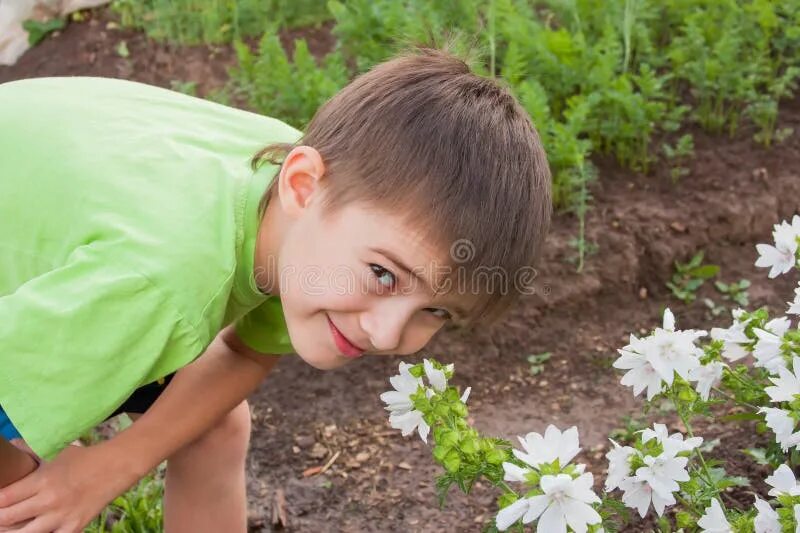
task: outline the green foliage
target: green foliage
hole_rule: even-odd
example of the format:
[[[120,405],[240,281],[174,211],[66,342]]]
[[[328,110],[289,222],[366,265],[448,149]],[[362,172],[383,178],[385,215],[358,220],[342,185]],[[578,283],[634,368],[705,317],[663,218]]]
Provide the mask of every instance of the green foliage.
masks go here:
[[[151,533],[157,531],[163,531],[163,509],[162,505],[163,493],[163,464],[158,471],[145,477],[139,484],[123,495],[115,499],[103,512],[100,517],[95,520],[86,528],[85,533]]]
[[[666,143],[662,144],[662,151],[670,167],[670,176],[675,183],[682,177],[688,174],[689,169],[683,166],[690,159],[694,157],[694,143],[692,134],[685,134],[678,139],[674,146]]]
[[[671,291],[673,295],[685,303],[692,303],[696,298],[696,293],[705,281],[717,275],[719,271],[719,265],[706,265],[702,264],[705,252],[701,251],[694,255],[690,261],[684,264],[675,261],[675,272],[670,281],[665,284]]]
[[[250,107],[301,126],[307,123],[316,108],[354,76],[413,44],[444,46],[466,58],[477,73],[498,78],[513,92],[530,115],[546,149],[553,176],[553,197],[556,207],[574,210],[582,220],[590,198],[585,189],[593,176],[589,158],[594,153],[612,154],[621,164],[646,173],[661,156],[667,161],[673,181],[685,176],[694,150],[692,135],[680,132],[688,124],[696,124],[709,131],[735,133],[745,119],[755,126],[755,140],[768,146],[789,136],[791,128],[777,128],[778,102],[792,95],[800,75],[800,0],[665,0],[545,0],[534,3],[522,0],[329,0],[163,0],[113,0],[123,24],[142,28],[153,38],[184,43],[237,41],[246,36],[264,34],[256,54],[240,43],[236,45],[240,66],[233,82]],[[332,19],[337,50],[315,63],[304,44],[298,44],[294,59],[287,58],[276,35],[283,28],[317,23]],[[577,240],[579,270],[586,254],[583,233]],[[663,138],[677,138],[672,145]]]
[[[152,39],[182,44],[214,44],[230,42],[237,38],[258,35],[274,24],[284,27],[296,27],[317,24],[330,17],[322,0],[114,0],[111,8],[120,15],[122,26],[143,29]]]
[[[730,300],[743,307],[749,305],[749,300],[748,289],[751,284],[749,280],[745,279],[741,279],[740,281],[727,284],[721,281],[715,281],[715,286],[720,293],[721,291],[724,300]]]
[[[65,19],[59,18],[54,18],[44,22],[29,20],[23,22],[22,26],[28,33],[28,40],[30,45],[34,46],[44,39],[51,32],[62,29],[67,25]]]
[[[551,357],[553,352],[545,352],[543,353],[530,355],[526,358],[530,365],[530,371],[533,376],[540,374],[545,368],[545,364]]]
[[[327,55],[320,66],[312,56],[304,39],[294,41],[294,56],[290,59],[281,44],[275,27],[263,35],[256,55],[244,42],[236,41],[235,46],[239,66],[231,71],[231,78],[236,87],[236,92],[248,102],[249,106],[263,113],[278,118],[299,128],[304,128],[319,107],[347,83],[348,75],[342,55],[337,52]]]

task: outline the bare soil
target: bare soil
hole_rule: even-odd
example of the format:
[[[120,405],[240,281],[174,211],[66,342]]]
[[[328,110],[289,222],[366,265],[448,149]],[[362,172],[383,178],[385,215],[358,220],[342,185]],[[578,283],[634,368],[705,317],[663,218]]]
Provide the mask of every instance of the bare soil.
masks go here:
[[[658,167],[647,177],[622,169],[611,161],[597,157],[599,179],[592,185],[593,205],[587,217],[587,240],[598,247],[581,274],[575,273],[575,248],[568,243],[577,235],[578,222],[571,214],[557,214],[537,276],[536,294],[524,298],[505,319],[493,327],[440,333],[425,352],[456,366],[456,384],[474,387],[469,403],[475,426],[488,433],[508,438],[554,424],[563,427],[578,425],[584,450],[580,458],[602,479],[609,434],[639,407],[611,364],[630,332],[653,329],[666,305],[674,310],[680,328],[728,326],[729,316],[711,318],[700,300],[705,296],[731,307],[707,282],[698,301],[688,307],[671,297],[664,285],[673,272],[673,261],[687,261],[697,250],[705,250],[707,262],[723,266],[719,278],[726,282],[749,278],[751,307],[765,305],[780,313],[798,280],[788,277],[768,282],[765,271],[754,267],[756,243],[771,241],[771,225],[800,211],[800,100],[784,103],[780,125],[794,127],[795,133],[780,145],[767,150],[752,143],[752,131],[741,131],[735,138],[711,137],[695,131],[696,156],[687,175],[673,185],[667,168]],[[251,530],[387,532],[479,531],[497,510],[492,490],[478,484],[469,499],[453,491],[445,510],[438,509],[432,480],[440,471],[432,461],[428,447],[389,428],[378,394],[386,390],[399,358],[367,358],[336,372],[318,372],[296,358],[286,357],[252,399],[254,428],[249,465]],[[138,32],[113,28],[114,14],[101,9],[42,42],[12,67],[0,67],[0,83],[28,77],[82,75],[120,77],[167,87],[174,81],[194,81],[201,96],[224,86],[235,57],[230,47],[177,47],[154,43]],[[722,439],[715,452],[732,473],[763,476],[763,472],[739,451],[752,440],[752,427],[723,425],[712,419],[701,423],[703,436]],[[307,36],[316,55],[331,49],[335,42],[326,27],[283,35],[287,47],[294,37]],[[540,374],[532,375],[526,356],[547,351],[554,354]],[[748,506],[753,498],[743,490],[730,495],[731,501]],[[336,459],[324,474],[303,476],[308,469],[326,464],[336,454]],[[124,40],[130,54],[123,58],[114,50]],[[635,522],[627,531],[649,530],[647,522]]]

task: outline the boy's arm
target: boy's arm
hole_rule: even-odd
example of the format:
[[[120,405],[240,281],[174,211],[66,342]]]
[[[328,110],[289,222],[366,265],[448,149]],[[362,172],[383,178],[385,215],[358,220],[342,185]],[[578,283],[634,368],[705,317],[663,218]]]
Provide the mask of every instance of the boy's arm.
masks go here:
[[[68,447],[54,459],[26,478],[0,491],[0,527],[32,519],[23,531],[30,533],[79,530],[103,509],[107,503],[134,484],[162,461],[203,434],[251,393],[273,368],[279,357],[261,355],[246,347],[239,339],[231,326],[220,333],[201,357],[180,371],[149,410],[128,428],[111,439],[87,448]]]

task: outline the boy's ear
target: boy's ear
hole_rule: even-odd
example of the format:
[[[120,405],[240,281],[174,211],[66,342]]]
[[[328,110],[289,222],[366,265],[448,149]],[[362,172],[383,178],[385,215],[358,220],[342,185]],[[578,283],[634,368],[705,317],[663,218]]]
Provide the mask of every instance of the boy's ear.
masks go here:
[[[325,174],[325,167],[321,156],[317,150],[308,146],[297,146],[286,157],[282,165],[278,178],[278,192],[280,203],[285,213],[291,216],[297,216],[316,199],[320,196],[322,180]]]

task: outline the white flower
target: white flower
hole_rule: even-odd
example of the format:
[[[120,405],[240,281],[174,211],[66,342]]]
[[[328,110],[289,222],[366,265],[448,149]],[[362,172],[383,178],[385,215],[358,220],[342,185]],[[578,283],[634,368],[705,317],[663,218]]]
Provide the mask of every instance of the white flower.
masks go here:
[[[771,380],[775,386],[765,387],[765,391],[769,396],[772,402],[790,402],[794,400],[796,395],[800,394],[800,357],[793,356],[793,368],[794,372],[790,372],[787,368],[781,367],[777,368],[778,377],[770,377],[770,382]]]
[[[527,481],[526,478],[527,474],[532,471],[530,469],[524,468],[508,462],[503,462],[502,466],[504,470],[504,481],[519,482],[523,483]]]
[[[423,364],[425,373],[432,387],[437,391],[441,392],[445,390],[447,386],[447,380],[444,371],[435,368],[429,359],[424,359]]]
[[[601,517],[591,505],[601,501],[592,490],[593,478],[591,473],[585,473],[575,479],[565,474],[541,476],[540,486],[544,494],[523,498],[500,510],[496,518],[497,529],[503,531],[520,520],[526,524],[538,519],[537,533],[566,533],[568,525],[575,533],[585,533],[588,529],[588,525],[601,523]]]
[[[774,278],[789,271],[797,262],[796,255],[798,244],[797,240],[800,235],[800,218],[796,214],[791,226],[785,221],[774,226],[773,237],[775,242],[775,246],[764,244],[757,244],[756,247],[760,256],[754,266],[770,268],[768,278]]]
[[[651,400],[662,391],[662,380],[660,376],[644,355],[633,351],[629,351],[628,349],[635,346],[642,341],[631,334],[631,343],[623,349],[617,350],[621,355],[613,364],[614,368],[628,370],[621,380],[621,385],[633,387],[634,396],[639,395],[646,387],[647,391],[647,399]]]
[[[705,509],[705,514],[699,519],[697,524],[702,528],[702,532],[715,533],[732,533],[732,529],[730,524],[727,520],[719,502],[717,499],[712,499],[711,506]]]
[[[754,333],[759,338],[752,353],[756,359],[755,366],[765,368],[771,373],[776,373],[779,368],[787,366],[783,358],[781,349],[784,334],[788,331],[791,325],[790,320],[786,317],[781,317],[771,320],[766,324],[764,329],[754,329]]]
[[[648,428],[641,431],[641,440],[643,444],[654,438],[663,446],[665,453],[675,455],[678,453],[690,451],[700,446],[703,441],[703,437],[692,437],[684,441],[683,435],[678,432],[669,435],[665,424],[654,423],[653,428]]]
[[[721,380],[724,364],[718,361],[714,361],[698,367],[690,371],[689,377],[691,381],[697,381],[696,389],[703,400],[708,400],[711,388],[717,384]]]
[[[461,402],[466,404],[468,398],[471,392],[471,387],[468,386],[464,391],[461,396],[460,399]]]
[[[786,314],[793,314],[800,315],[800,284],[795,290],[795,297],[793,301],[787,303],[790,307]]]
[[[630,458],[637,453],[635,449],[629,446],[621,446],[611,439],[611,441],[614,446],[605,456],[609,463],[608,472],[605,485],[605,491],[609,492],[619,487],[623,480],[631,475],[630,466]]]
[[[663,320],[662,327],[664,330],[671,331],[675,331],[675,319],[674,315],[669,308],[665,308],[663,316]]]
[[[759,413],[765,414],[767,426],[776,434],[776,442],[780,444],[783,451],[786,452],[789,448],[800,444],[800,432],[794,432],[795,420],[790,416],[789,412],[781,409],[773,408],[760,408]]]
[[[658,493],[660,496],[665,497],[679,489],[678,481],[688,481],[690,478],[686,468],[688,458],[684,457],[675,457],[673,453],[665,452],[656,457],[650,456],[644,456],[643,458],[645,465],[636,470],[636,478],[649,484],[653,491]]]
[[[765,501],[756,496],[754,505],[758,512],[754,522],[755,533],[781,533],[782,529],[779,521],[779,517],[776,511]]]
[[[423,418],[422,413],[414,408],[411,396],[418,392],[419,388],[424,386],[421,378],[414,377],[409,370],[412,366],[402,361],[399,365],[399,374],[391,377],[390,382],[395,390],[385,392],[380,395],[381,400],[388,405],[384,408],[390,412],[389,422],[392,428],[401,430],[403,436],[408,436],[417,428],[420,438],[426,443],[430,428]]]
[[[430,426],[424,421],[422,413],[416,409],[405,413],[392,413],[389,418],[390,426],[394,429],[400,429],[403,436],[408,436],[416,429],[418,429],[419,437],[427,444],[427,438],[430,431]]]
[[[784,464],[778,467],[773,474],[765,479],[765,482],[772,487],[768,494],[776,497],[785,494],[792,496],[796,496],[800,495],[800,485],[798,485],[793,472],[790,467]]]
[[[391,384],[395,390],[382,393],[380,397],[387,405],[384,409],[395,412],[406,412],[414,408],[410,396],[418,391],[419,387],[424,386],[421,378],[414,377],[409,371],[412,365],[402,362],[399,365],[399,374],[389,378]]]
[[[689,379],[689,372],[700,364],[699,357],[703,352],[694,343],[700,337],[706,335],[706,331],[694,330],[675,330],[675,319],[670,310],[665,309],[662,328],[657,328],[651,336],[640,339],[631,334],[629,344],[618,351],[621,356],[612,364],[616,368],[628,371],[621,380],[622,385],[633,387],[634,397],[647,388],[647,397],[649,401],[662,391],[662,382],[672,385],[676,373],[684,379]]]
[[[751,344],[752,340],[746,336],[745,329],[750,320],[740,321],[739,318],[742,314],[744,310],[738,309],[733,311],[734,319],[733,323],[728,329],[718,328],[712,328],[710,335],[712,339],[719,340],[723,342],[722,356],[728,360],[734,362],[747,356],[749,352],[744,346]]]
[[[654,491],[648,483],[634,476],[625,479],[620,484],[620,489],[624,491],[622,498],[623,503],[628,507],[636,509],[641,517],[644,518],[651,503],[659,516],[663,515],[666,505],[673,505],[677,502],[671,493],[662,495]]]
[[[537,468],[542,465],[551,463],[557,459],[561,468],[567,465],[577,454],[580,450],[578,432],[576,426],[562,432],[553,425],[549,425],[543,437],[540,433],[530,432],[524,438],[518,437],[524,452],[514,449],[513,453],[517,458],[532,467]]]
[[[703,353],[694,343],[696,339],[706,335],[706,331],[698,330],[675,330],[675,317],[669,309],[664,309],[663,328],[656,328],[654,334],[646,339],[643,353],[656,371],[668,385],[672,384],[675,372],[684,379],[688,379],[689,371],[700,364],[698,358]]]
[[[675,373],[688,380],[690,371],[700,365],[698,357],[703,353],[694,343],[695,338],[705,335],[705,332],[699,333],[688,331],[669,331],[657,328],[646,348],[645,354],[648,360],[655,370],[668,385],[672,385]]]

